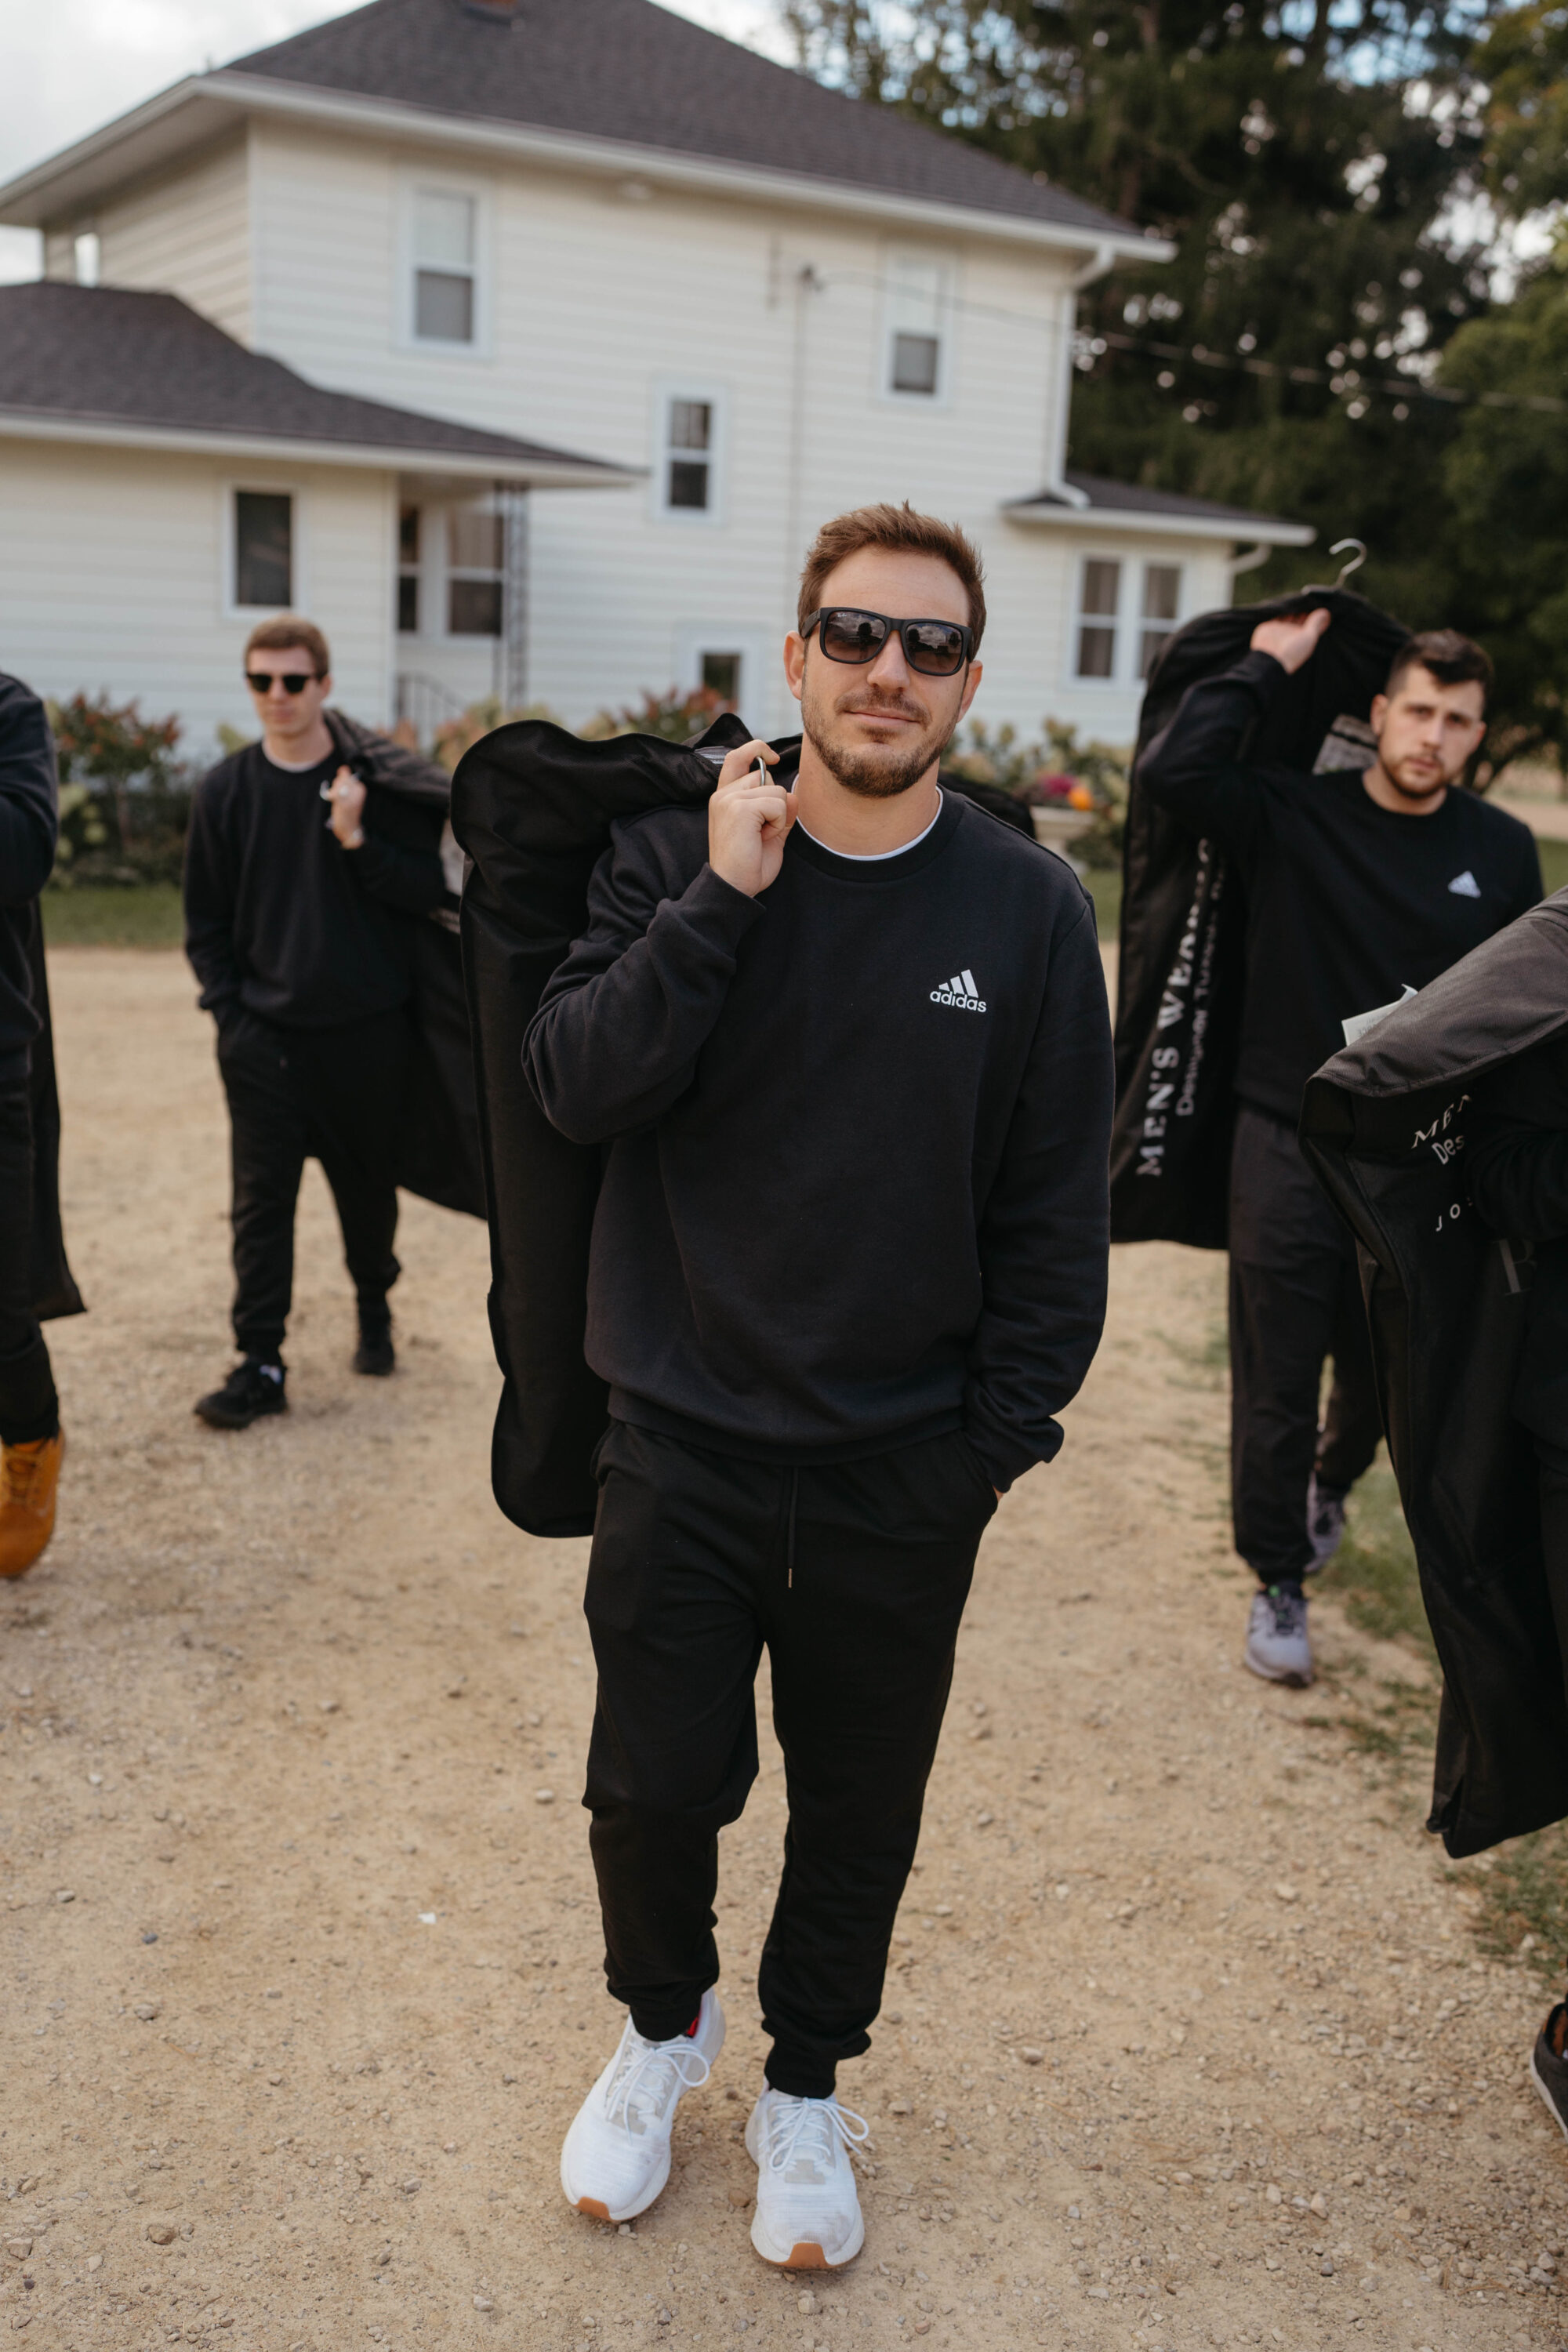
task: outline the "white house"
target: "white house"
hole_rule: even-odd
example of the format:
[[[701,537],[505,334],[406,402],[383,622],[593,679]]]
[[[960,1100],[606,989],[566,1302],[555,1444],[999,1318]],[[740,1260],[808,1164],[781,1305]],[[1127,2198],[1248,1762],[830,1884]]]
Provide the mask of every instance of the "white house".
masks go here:
[[[1047,712],[1113,741],[1131,737],[1143,670],[1164,633],[1190,613],[1229,601],[1231,574],[1252,549],[1310,540],[1296,524],[1067,472],[1076,291],[1129,251],[1160,259],[1166,248],[1070,194],[889,112],[863,106],[638,0],[372,0],[371,5],[174,88],[0,189],[0,219],[44,230],[47,285],[0,299],[0,662],[49,692],[104,686],[183,715],[195,740],[247,712],[238,653],[254,611],[288,601],[310,610],[339,645],[342,698],[366,719],[437,712],[485,692],[548,702],[571,722],[671,684],[716,686],[760,730],[788,723],[777,657],[805,547],[819,520],[866,499],[905,497],[964,524],[985,551],[992,614],[980,715],[1034,732]],[[181,304],[182,333],[214,328],[210,374],[229,388],[204,410],[185,369],[152,350]],[[58,293],[82,365],[32,366],[28,350]],[[310,402],[343,401],[335,436]]]

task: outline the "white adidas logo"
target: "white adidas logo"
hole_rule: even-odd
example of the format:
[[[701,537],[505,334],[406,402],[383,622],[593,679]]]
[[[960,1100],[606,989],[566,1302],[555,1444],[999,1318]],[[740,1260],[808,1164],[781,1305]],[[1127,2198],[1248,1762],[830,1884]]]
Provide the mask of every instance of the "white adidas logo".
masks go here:
[[[1479,887],[1473,874],[1469,869],[1466,869],[1450,882],[1447,888],[1450,893],[1479,900],[1482,894]]]
[[[977,985],[972,972],[966,969],[931,992],[931,1002],[982,1013],[987,1010],[986,1003],[979,997]]]

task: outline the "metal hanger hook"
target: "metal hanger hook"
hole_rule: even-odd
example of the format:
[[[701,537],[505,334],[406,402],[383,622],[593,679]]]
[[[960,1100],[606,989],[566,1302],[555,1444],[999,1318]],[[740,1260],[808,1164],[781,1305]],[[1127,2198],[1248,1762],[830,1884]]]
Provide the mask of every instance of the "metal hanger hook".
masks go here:
[[[1329,551],[1331,556],[1338,555],[1350,549],[1356,551],[1353,560],[1343,565],[1334,583],[1335,592],[1342,589],[1351,576],[1363,565],[1367,559],[1367,550],[1364,543],[1354,538],[1345,538],[1333,544]]]

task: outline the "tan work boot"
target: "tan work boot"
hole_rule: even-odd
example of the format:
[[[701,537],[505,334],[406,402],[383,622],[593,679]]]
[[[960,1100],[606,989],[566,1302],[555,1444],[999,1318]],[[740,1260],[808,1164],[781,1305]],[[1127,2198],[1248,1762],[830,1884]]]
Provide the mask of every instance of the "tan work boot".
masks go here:
[[[17,1577],[26,1571],[43,1553],[54,1532],[58,1475],[66,1444],[62,1433],[52,1437],[5,1447],[0,1459],[0,1577]]]

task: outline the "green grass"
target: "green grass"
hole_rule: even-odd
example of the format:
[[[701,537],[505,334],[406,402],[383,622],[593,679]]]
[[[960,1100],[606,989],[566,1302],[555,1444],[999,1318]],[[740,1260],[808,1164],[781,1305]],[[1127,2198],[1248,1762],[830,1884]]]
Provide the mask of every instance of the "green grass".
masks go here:
[[[1101,940],[1114,943],[1118,939],[1122,887],[1122,875],[1120,867],[1097,867],[1089,868],[1083,878],[1095,905],[1098,934]]]
[[[1526,1937],[1535,1938],[1528,1958],[1536,1966],[1556,1976],[1568,1962],[1568,1824],[1561,1823],[1504,1844],[1484,1859],[1491,1865],[1467,1881],[1481,1894],[1481,1907],[1476,1920],[1476,1933],[1483,1948],[1500,1958],[1518,1953]]]
[[[1436,1660],[1421,1596],[1415,1558],[1387,1455],[1381,1447],[1378,1459],[1355,1488],[1347,1509],[1346,1537],[1318,1588],[1342,1600],[1352,1624],[1379,1639],[1408,1638],[1428,1661]]]
[[[179,947],[183,938],[182,892],[173,883],[120,887],[86,885],[68,889],[50,888],[41,899],[46,943],[51,947],[80,945],[145,949]]]
[[[1568,841],[1540,838],[1538,844],[1545,889],[1549,896],[1568,885]]]

